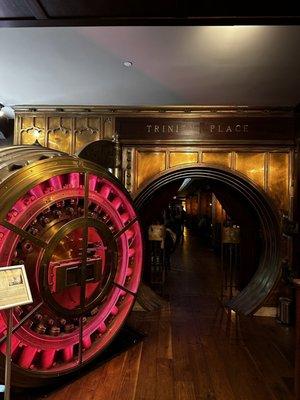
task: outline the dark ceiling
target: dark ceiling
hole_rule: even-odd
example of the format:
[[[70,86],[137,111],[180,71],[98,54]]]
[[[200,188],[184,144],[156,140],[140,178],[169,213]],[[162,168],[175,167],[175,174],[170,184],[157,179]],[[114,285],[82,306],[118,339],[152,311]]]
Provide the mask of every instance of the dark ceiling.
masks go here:
[[[80,26],[155,25],[250,25],[288,25],[299,24],[300,16],[297,10],[297,2],[277,2],[235,1],[207,0],[201,1],[183,0],[155,0],[149,1],[131,0],[127,1],[121,0],[108,1],[98,0],[0,0],[0,26],[28,27],[41,26]]]

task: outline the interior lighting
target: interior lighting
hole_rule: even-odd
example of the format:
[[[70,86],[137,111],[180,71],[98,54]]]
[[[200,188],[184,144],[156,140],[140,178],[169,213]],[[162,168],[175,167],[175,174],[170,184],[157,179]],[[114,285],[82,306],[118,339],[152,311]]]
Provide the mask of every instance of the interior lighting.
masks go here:
[[[128,60],[127,60],[123,62],[123,64],[125,67],[129,67],[128,68],[133,66],[133,62]]]
[[[40,134],[39,130],[38,129],[34,129],[33,136],[34,134],[35,139],[38,139]]]

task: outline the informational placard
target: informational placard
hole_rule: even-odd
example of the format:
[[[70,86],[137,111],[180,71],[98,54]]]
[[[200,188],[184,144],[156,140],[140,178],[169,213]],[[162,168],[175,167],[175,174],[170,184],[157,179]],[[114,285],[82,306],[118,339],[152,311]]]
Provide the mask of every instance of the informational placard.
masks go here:
[[[14,266],[5,266],[0,268],[0,310],[11,308],[22,305],[28,304],[33,302],[31,293],[27,278],[25,267],[24,265],[18,265]]]

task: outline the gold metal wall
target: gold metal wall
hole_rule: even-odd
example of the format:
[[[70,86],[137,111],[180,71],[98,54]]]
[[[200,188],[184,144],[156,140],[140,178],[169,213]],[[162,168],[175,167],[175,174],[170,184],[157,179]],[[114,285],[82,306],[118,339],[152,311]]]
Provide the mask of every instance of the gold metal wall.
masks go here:
[[[290,170],[289,166],[291,161],[288,153],[269,153],[268,158],[268,169],[267,190],[275,201],[279,208],[285,211],[288,209],[289,199],[289,192]]]
[[[114,130],[114,119],[109,116],[90,113],[57,113],[53,112],[49,113],[38,113],[30,112],[28,113],[17,113],[15,121],[15,144],[33,144],[37,139],[41,145],[62,151],[71,154],[77,153],[87,144],[103,138],[112,138]]]
[[[149,152],[146,151],[142,152],[137,152],[136,176],[137,184],[139,188],[144,181],[145,182],[154,176],[166,169],[166,152],[156,151]]]
[[[290,209],[290,197],[291,173],[290,169],[291,157],[291,152],[286,149],[259,150],[243,149],[236,151],[221,151],[216,148],[207,148],[203,149],[199,147],[191,149],[187,149],[182,147],[176,149],[164,148],[152,150],[140,147],[138,148],[131,148],[132,159],[135,160],[133,167],[131,167],[132,178],[131,185],[131,191],[134,193],[147,184],[148,181],[153,178],[159,173],[175,166],[187,164],[194,164],[200,162],[218,166],[224,166],[229,168],[242,174],[268,193],[273,200],[278,209],[287,214]],[[125,152],[130,150],[125,149]]]
[[[241,173],[267,192],[281,212],[287,213],[291,212],[291,207],[293,163],[293,151],[291,146],[271,145],[265,146],[258,143],[245,145],[239,144],[215,141],[213,145],[194,143],[176,145],[168,144],[124,144],[122,160],[123,182],[129,191],[134,194],[151,179],[167,169],[183,165],[201,163],[230,168]],[[76,109],[68,111],[40,110],[35,111],[31,109],[16,111],[14,144],[33,144],[37,138],[40,144],[72,154],[79,152],[85,145],[99,139],[111,139],[115,131],[117,114],[112,114],[110,110],[95,110]]]
[[[200,153],[201,162],[205,163],[212,164],[221,166],[230,167],[231,163],[231,153],[227,152],[211,151],[204,151]]]
[[[266,153],[246,152],[237,152],[236,155],[235,170],[239,171],[245,175],[251,180],[257,184],[263,189],[266,187],[265,183],[265,168],[267,167],[265,164],[265,159]]]
[[[186,164],[195,163],[198,161],[198,152],[191,151],[181,152],[175,151],[171,151],[170,154],[170,161],[169,163],[170,167],[174,167],[180,165]]]

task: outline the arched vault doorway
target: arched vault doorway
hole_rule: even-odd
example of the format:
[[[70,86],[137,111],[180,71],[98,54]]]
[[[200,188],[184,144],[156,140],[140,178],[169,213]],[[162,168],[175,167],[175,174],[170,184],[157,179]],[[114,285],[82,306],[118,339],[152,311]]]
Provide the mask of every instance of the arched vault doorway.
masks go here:
[[[276,210],[271,201],[268,197],[258,186],[243,175],[226,168],[205,164],[199,164],[195,165],[186,165],[170,169],[156,176],[139,190],[134,199],[135,206],[141,213],[146,205],[152,199],[155,192],[162,189],[165,186],[177,180],[189,178],[196,179],[204,179],[213,183],[217,183],[221,184],[243,199],[257,216],[260,223],[263,243],[263,249],[256,272],[246,287],[235,297],[227,305],[235,311],[248,315],[256,311],[264,302],[277,282],[279,278],[281,270],[280,259],[281,236],[280,229],[279,217]]]

